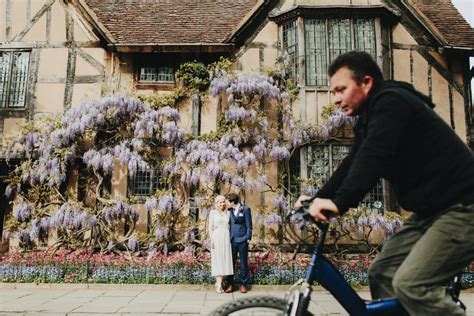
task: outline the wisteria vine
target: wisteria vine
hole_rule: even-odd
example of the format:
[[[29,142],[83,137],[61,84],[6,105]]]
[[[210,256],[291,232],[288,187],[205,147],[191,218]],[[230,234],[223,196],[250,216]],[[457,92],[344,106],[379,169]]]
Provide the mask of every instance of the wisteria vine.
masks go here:
[[[215,63],[209,69],[209,80],[200,80],[198,89],[186,89],[202,100],[207,93],[221,100],[222,106],[217,131],[196,137],[188,136],[180,125],[180,113],[177,101],[182,96],[167,99],[171,104],[143,102],[134,97],[118,95],[86,100],[79,106],[69,110],[57,119],[37,119],[25,124],[20,134],[9,141],[4,156],[17,167],[10,175],[5,193],[15,204],[6,228],[9,235],[16,235],[21,247],[38,247],[53,229],[58,232],[57,244],[75,248],[91,248],[106,251],[132,251],[144,250],[167,253],[170,248],[179,245],[189,252],[198,241],[205,247],[205,229],[198,223],[192,223],[184,217],[183,212],[189,204],[191,187],[198,189],[192,198],[203,220],[212,206],[213,197],[223,189],[238,191],[250,190],[271,191],[275,198],[257,217],[265,225],[282,225],[282,216],[288,211],[289,191],[284,182],[275,187],[265,172],[266,164],[277,161],[287,164],[294,150],[311,143],[329,140],[334,131],[354,121],[339,111],[332,111],[323,124],[318,126],[299,122],[292,113],[292,104],[296,96],[285,66],[286,54],[275,70],[267,74],[259,73],[247,74],[230,70],[228,62]],[[135,228],[140,215],[133,205],[133,201],[112,196],[110,189],[112,176],[118,167],[130,176],[159,169],[169,185],[165,188],[158,188],[144,203],[146,212],[154,216],[148,234],[138,232]],[[78,174],[89,179],[81,198],[76,183],[82,179]],[[308,186],[305,190],[314,194],[315,186]],[[163,156],[163,150],[169,153]]]

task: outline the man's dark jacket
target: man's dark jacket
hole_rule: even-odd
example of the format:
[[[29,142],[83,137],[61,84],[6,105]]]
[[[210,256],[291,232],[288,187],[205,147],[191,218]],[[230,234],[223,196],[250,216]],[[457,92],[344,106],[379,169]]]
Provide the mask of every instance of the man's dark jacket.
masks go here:
[[[367,101],[358,108],[359,119],[354,127],[355,141],[348,156],[344,160],[327,183],[322,187],[316,196],[332,199],[342,214],[350,207],[355,207],[374,186],[381,177],[387,179],[393,186],[399,204],[405,209],[424,217],[429,217],[455,204],[474,202],[474,156],[470,150],[447,124],[432,110],[434,106],[428,97],[418,92],[410,84],[394,81],[387,81],[370,93]]]

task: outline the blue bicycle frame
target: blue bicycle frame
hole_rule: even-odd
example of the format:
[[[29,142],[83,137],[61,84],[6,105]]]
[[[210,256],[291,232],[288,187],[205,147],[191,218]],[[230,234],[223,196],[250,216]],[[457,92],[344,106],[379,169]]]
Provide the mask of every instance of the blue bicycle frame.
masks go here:
[[[369,302],[364,301],[351,287],[331,262],[328,261],[322,254],[315,252],[312,258],[312,263],[307,273],[306,280],[310,285],[314,281],[316,281],[322,286],[329,291],[350,315],[356,315],[360,316],[371,315],[400,315],[403,310],[397,299],[378,300]]]
[[[387,316],[388,315],[401,315],[404,310],[396,298],[392,299],[377,300],[368,302],[364,300],[354,291],[334,265],[325,258],[321,250],[326,234],[328,224],[322,223],[318,244],[315,248],[312,255],[310,266],[307,272],[305,280],[309,285],[316,281],[322,286],[329,291],[350,315],[364,316],[373,315]]]

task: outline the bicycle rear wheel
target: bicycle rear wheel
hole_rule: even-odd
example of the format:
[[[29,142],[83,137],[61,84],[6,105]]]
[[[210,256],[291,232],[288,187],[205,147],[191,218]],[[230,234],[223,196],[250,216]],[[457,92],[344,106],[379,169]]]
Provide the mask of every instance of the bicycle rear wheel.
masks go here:
[[[268,296],[253,296],[239,299],[235,301],[229,302],[219,307],[213,311],[210,315],[215,316],[222,316],[227,315],[238,316],[253,315],[251,316],[263,315],[268,316],[273,315],[283,316],[286,309],[286,300],[280,298]]]

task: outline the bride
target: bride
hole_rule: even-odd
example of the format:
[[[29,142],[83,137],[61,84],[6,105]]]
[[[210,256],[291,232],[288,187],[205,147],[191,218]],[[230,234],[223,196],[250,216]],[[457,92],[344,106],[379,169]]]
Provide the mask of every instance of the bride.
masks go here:
[[[209,233],[211,244],[211,275],[216,277],[215,289],[217,293],[224,293],[222,286],[223,277],[227,275],[233,275],[233,266],[229,226],[229,214],[227,210],[227,201],[225,197],[219,194],[215,199],[215,209],[211,210],[209,217]]]

